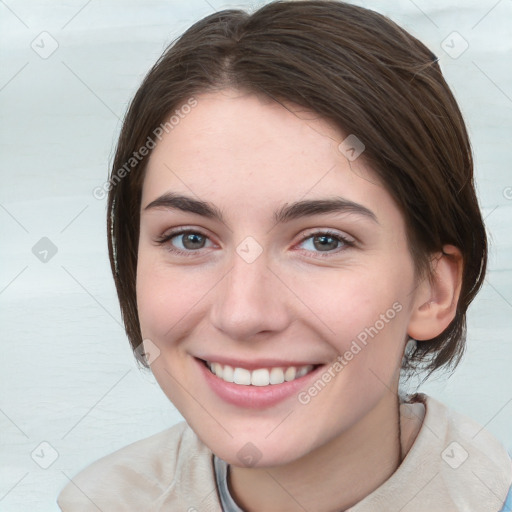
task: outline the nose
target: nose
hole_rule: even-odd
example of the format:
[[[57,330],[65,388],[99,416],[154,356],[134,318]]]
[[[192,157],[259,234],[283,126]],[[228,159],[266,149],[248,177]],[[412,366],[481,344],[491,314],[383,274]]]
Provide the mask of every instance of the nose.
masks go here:
[[[286,288],[269,267],[267,259],[262,255],[255,262],[247,263],[235,253],[232,268],[221,282],[216,286],[211,309],[210,319],[214,327],[232,339],[241,340],[249,340],[259,334],[277,333],[286,329],[290,322],[291,308],[287,306],[286,302],[289,298]]]

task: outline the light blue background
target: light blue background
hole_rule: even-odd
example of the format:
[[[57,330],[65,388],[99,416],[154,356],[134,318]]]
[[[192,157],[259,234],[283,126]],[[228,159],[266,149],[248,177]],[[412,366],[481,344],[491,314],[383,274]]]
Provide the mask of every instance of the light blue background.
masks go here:
[[[98,458],[134,441],[162,430],[182,419],[149,375],[137,369],[122,327],[118,304],[108,264],[105,221],[105,200],[94,199],[91,191],[105,182],[122,116],[141,79],[168,43],[201,17],[226,7],[257,6],[256,2],[229,3],[217,0],[162,1],[69,1],[7,0],[0,2],[0,211],[1,233],[0,278],[0,320],[2,355],[0,362],[0,511],[56,511],[55,495],[75,473]],[[453,377],[429,383],[421,389],[482,423],[512,451],[512,342],[510,333],[512,313],[512,35],[510,31],[512,1],[474,0],[463,2],[388,0],[357,2],[389,16],[429,46],[439,56],[441,67],[459,102],[467,122],[475,152],[478,191],[492,242],[489,272],[485,286],[470,311],[468,353]],[[441,48],[442,41],[456,30],[470,46],[455,60]],[[30,454],[45,440],[59,455],[47,470],[36,464]],[[31,248],[44,236],[56,245],[58,253],[45,264],[35,257]],[[43,36],[47,51],[53,38],[58,44],[57,50],[44,60],[31,47],[32,40],[41,47]]]

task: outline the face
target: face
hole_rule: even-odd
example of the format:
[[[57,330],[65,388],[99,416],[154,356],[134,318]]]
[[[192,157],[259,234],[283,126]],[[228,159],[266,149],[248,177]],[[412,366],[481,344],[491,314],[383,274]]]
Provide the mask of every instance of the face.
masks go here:
[[[197,96],[197,104],[157,145],[150,158],[143,187],[137,275],[137,302],[142,334],[149,352],[159,353],[150,366],[160,386],[202,440],[220,457],[237,466],[250,456],[257,466],[274,466],[289,463],[336,440],[374,415],[396,385],[410,319],[417,300],[414,266],[408,249],[403,216],[387,191],[359,158],[338,149],[346,136],[330,123],[303,109],[283,106],[247,93],[229,90]]]

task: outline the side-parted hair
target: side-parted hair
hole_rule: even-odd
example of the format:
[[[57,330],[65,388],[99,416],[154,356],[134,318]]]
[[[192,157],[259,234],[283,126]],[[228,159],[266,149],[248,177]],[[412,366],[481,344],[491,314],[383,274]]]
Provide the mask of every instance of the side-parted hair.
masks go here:
[[[373,11],[338,0],[273,1],[251,14],[240,10],[224,10],[208,16],[196,23],[170,45],[148,73],[133,99],[124,119],[112,168],[107,208],[109,256],[127,336],[134,351],[142,342],[136,299],[136,276],[142,188],[146,167],[151,151],[139,161],[130,160],[148,141],[177,109],[202,93],[232,88],[265,96],[280,102],[300,105],[335,123],[344,134],[354,134],[366,145],[362,157],[393,198],[404,215],[409,246],[419,276],[428,276],[432,254],[441,252],[444,244],[452,244],[461,250],[463,261],[462,287],[454,319],[442,334],[433,339],[418,342],[414,351],[404,361],[404,369],[433,371],[444,366],[452,368],[459,362],[465,348],[467,308],[483,283],[487,261],[487,238],[474,187],[472,154],[467,132],[460,110],[441,72],[436,56],[423,44],[389,19]],[[119,180],[122,167],[127,170]]]

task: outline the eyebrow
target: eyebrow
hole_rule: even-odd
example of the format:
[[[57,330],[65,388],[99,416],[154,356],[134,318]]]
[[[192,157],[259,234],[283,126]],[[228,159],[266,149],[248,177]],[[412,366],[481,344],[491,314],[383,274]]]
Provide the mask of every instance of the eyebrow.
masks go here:
[[[376,215],[366,207],[362,205],[340,197],[311,200],[303,200],[289,204],[285,204],[281,208],[274,212],[273,217],[275,223],[284,223],[301,218],[310,216],[334,213],[347,213],[356,214],[378,223]],[[143,210],[160,209],[179,210],[196,214],[225,223],[222,213],[216,206],[205,201],[195,199],[191,197],[170,192],[167,192],[154,200],[147,205]]]

